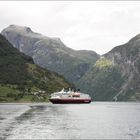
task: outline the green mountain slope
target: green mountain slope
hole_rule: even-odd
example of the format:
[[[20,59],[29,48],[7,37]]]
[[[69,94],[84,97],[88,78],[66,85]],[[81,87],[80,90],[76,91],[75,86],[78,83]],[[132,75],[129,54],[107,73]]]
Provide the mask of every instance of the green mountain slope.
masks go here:
[[[137,36],[133,38],[127,43],[123,45],[119,46],[116,47],[96,61],[95,65],[85,74],[77,84],[86,92],[89,92],[94,99],[94,100],[109,101],[115,100],[122,101],[133,101],[140,100],[140,49],[140,35],[137,35]]]
[[[27,95],[34,92],[43,91],[48,95],[52,92],[62,89],[63,87],[67,87],[74,86],[69,83],[61,76],[55,73],[40,67],[40,66],[35,65],[31,57],[24,55],[26,54],[21,53],[15,48],[1,35],[0,36],[0,101],[9,101],[20,100],[25,96],[27,97],[26,98],[30,100]],[[34,96],[30,99],[34,100]]]
[[[15,25],[11,25],[2,31],[2,35],[6,37],[6,38],[13,46],[17,48],[22,52],[32,57],[35,63],[43,67],[56,72],[62,75],[71,82],[73,83],[77,83],[77,82],[90,67],[99,57],[99,55],[93,51],[87,51],[83,50],[79,51],[74,50],[68,47],[58,38],[50,38],[34,32],[28,27],[24,27]]]
[[[84,85],[80,87],[83,91],[89,93],[93,99],[93,100],[102,101],[109,101],[113,100],[114,96],[118,93],[124,80],[119,72],[111,63],[111,61],[104,58],[100,59],[96,62],[96,63],[82,78],[79,82],[78,84],[80,84],[77,86]]]

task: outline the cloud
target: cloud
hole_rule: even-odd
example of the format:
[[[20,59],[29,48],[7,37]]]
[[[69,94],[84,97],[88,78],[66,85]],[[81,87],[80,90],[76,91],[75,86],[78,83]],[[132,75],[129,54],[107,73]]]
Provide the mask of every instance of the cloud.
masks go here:
[[[63,42],[69,47],[76,49],[82,49],[93,50],[98,53],[103,54],[107,52],[111,49],[116,46],[124,43],[140,32],[140,2],[138,1],[78,1],[21,1],[0,1],[0,17],[1,21],[0,28],[2,30],[10,24],[15,24],[23,26],[29,26],[35,31],[51,37],[60,37]]]

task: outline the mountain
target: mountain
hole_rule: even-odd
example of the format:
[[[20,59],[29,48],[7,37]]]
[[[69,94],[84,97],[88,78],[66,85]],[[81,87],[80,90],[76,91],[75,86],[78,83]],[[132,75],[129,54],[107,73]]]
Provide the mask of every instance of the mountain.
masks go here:
[[[96,62],[80,80],[77,84],[85,91],[89,93],[95,99],[93,100],[110,101],[114,100],[121,101],[133,101],[140,100],[140,34],[133,38],[128,42],[125,44],[118,46],[114,48],[109,52],[104,55],[98,60]]]
[[[28,94],[40,91],[40,92],[45,91],[46,94],[49,95],[49,93],[62,89],[64,87],[68,87],[73,86],[73,85],[67,82],[63,77],[59,75],[54,72],[52,72],[37,65],[35,65],[32,58],[22,53],[17,49],[12,46],[1,34],[0,36],[0,101],[11,101],[20,100],[25,97],[29,100],[34,100],[34,98],[32,95],[28,95]]]
[[[23,27],[15,25],[11,25],[2,31],[2,35],[5,36],[8,41],[16,48],[27,55],[32,57],[32,59],[26,56],[26,59],[33,65],[33,59],[36,64],[54,71],[62,75],[71,82],[72,82],[79,88],[84,92],[88,93],[92,96],[93,100],[102,101],[140,101],[140,34],[136,36],[123,45],[118,46],[114,48],[109,52],[102,56],[99,55],[92,51],[84,51],[86,50],[77,51],[67,47],[59,38],[51,38],[34,32],[28,27]],[[42,69],[38,65],[37,68]],[[12,79],[15,79],[14,75]],[[19,81],[18,79],[13,81]]]
[[[100,56],[96,53],[92,51],[87,51],[83,50],[77,51],[72,49],[68,47],[58,38],[52,38],[33,32],[29,27],[25,27],[14,25],[10,25],[10,26],[6,28],[2,31],[2,35],[5,36],[8,41],[16,48],[17,48],[22,52],[32,57],[35,63],[43,67],[58,73],[62,75],[71,82],[76,83],[86,72],[90,67],[92,65],[93,65]]]

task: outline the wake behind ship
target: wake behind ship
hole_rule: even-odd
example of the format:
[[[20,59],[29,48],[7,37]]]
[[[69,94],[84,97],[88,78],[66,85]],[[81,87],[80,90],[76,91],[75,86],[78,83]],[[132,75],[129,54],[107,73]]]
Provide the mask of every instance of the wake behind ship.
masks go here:
[[[79,91],[73,91],[69,89],[69,91],[67,91],[63,89],[59,92],[52,93],[50,99],[49,98],[50,102],[52,102],[54,104],[75,104],[73,103],[77,104],[80,103],[78,104],[83,103],[89,103],[91,102],[91,98],[88,94],[82,93]]]

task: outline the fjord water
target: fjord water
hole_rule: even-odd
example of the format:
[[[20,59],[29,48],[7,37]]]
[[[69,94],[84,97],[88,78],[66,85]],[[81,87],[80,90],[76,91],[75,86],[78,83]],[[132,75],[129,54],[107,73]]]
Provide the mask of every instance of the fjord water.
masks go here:
[[[116,102],[93,102],[90,104],[57,104],[57,105],[49,103],[39,104],[0,104],[0,139],[140,139],[140,103]]]

